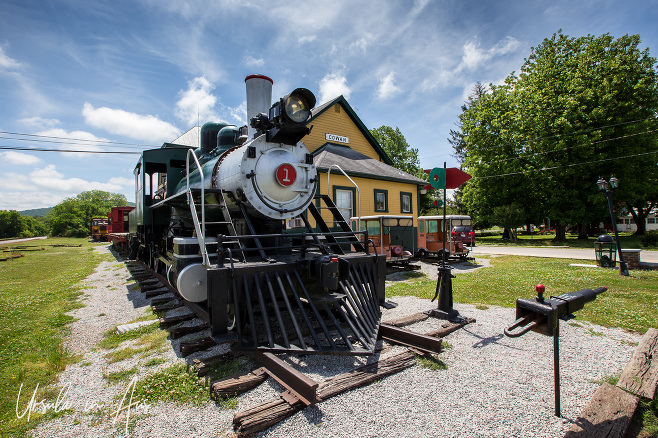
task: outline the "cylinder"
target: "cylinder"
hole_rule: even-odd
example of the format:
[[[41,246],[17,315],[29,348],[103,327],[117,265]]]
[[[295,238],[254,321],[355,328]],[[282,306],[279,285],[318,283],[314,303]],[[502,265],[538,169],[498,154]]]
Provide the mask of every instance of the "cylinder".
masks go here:
[[[247,101],[247,112],[248,138],[253,139],[256,133],[256,130],[250,126],[250,119],[260,113],[268,114],[271,106],[273,81],[269,77],[262,75],[250,75],[245,78]]]

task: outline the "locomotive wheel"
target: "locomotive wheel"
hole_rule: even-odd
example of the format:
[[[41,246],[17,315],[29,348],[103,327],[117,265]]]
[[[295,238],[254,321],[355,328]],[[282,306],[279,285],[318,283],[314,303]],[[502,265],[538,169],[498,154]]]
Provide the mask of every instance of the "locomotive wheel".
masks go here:
[[[227,304],[227,329],[230,331],[237,329],[237,321],[235,309],[235,304]],[[247,311],[245,303],[240,303],[241,305],[239,306],[241,327],[245,327],[247,320]]]

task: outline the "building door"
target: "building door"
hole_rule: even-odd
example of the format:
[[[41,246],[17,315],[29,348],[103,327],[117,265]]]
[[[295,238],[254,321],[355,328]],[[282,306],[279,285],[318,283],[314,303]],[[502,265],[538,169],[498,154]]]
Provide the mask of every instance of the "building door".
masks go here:
[[[351,190],[335,189],[335,203],[337,207],[347,223],[349,223],[350,218],[353,216],[353,198],[352,200],[353,193]]]

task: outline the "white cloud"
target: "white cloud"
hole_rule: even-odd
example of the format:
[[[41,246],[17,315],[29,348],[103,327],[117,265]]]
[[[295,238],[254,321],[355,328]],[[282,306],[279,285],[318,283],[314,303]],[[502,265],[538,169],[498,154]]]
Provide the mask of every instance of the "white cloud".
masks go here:
[[[108,141],[107,139],[101,138],[85,131],[68,131],[59,128],[55,128],[37,132],[37,135],[54,138],[52,139],[61,143],[53,143],[54,147],[65,150],[94,151],[104,151],[99,145],[99,143]],[[66,153],[66,156],[89,157],[92,155],[83,153]]]
[[[127,187],[134,187],[135,181],[133,178],[121,177],[113,177],[108,180],[108,184],[112,184]]]
[[[243,101],[238,107],[234,108],[223,106],[223,108],[229,115],[228,119],[234,121],[239,125],[246,122],[247,116],[247,106],[246,101]]]
[[[20,68],[23,65],[4,53],[4,48],[0,45],[0,68],[6,70],[15,70]]]
[[[42,160],[35,156],[29,154],[21,153],[13,151],[6,151],[8,152],[1,153],[0,156],[3,160],[16,165],[33,165],[41,162]]]
[[[105,107],[95,108],[89,103],[85,101],[82,111],[86,123],[95,127],[103,129],[113,134],[121,135],[143,141],[153,142],[154,143],[170,141],[180,135],[180,130],[171,124],[151,115],[142,115],[118,109],[114,109]]]
[[[34,190],[34,187],[30,185],[28,177],[23,173],[8,172],[0,176],[0,194],[4,192],[13,191],[30,191]],[[0,207],[1,210],[5,208]],[[17,208],[12,207],[13,210]]]
[[[317,37],[316,35],[310,35],[306,36],[303,36],[298,39],[298,43],[301,45],[306,43],[310,43],[316,41]]]
[[[116,192],[122,189],[126,185],[124,180],[128,178],[113,178],[106,183],[92,181],[88,181],[78,178],[65,178],[64,175],[58,172],[53,164],[48,164],[46,167],[33,170],[29,175],[30,181],[37,187],[51,191],[63,192],[66,194],[74,194],[90,190],[100,190],[112,192]]]
[[[395,84],[395,72],[391,72],[385,76],[380,78],[380,81],[377,93],[378,98],[384,100],[392,97],[402,91],[400,87]]]
[[[342,95],[348,100],[351,94],[351,90],[347,84],[347,79],[343,74],[336,72],[328,74],[320,80],[319,86],[320,90],[320,103],[326,102],[341,95]]]
[[[39,191],[30,192],[14,191],[4,191],[0,191],[0,210],[15,210],[19,211],[36,208],[51,207],[59,203],[66,197],[59,194],[51,193],[46,193]]]
[[[497,43],[488,51],[493,55],[502,55],[516,51],[520,46],[520,42],[511,36],[507,36],[502,40]]]
[[[244,62],[246,66],[251,67],[260,67],[264,66],[265,63],[263,58],[255,58],[251,56],[247,55],[245,58]]]
[[[175,114],[189,126],[196,126],[198,121],[214,120],[218,118],[214,108],[217,101],[217,97],[211,93],[215,86],[204,77],[198,77],[188,82],[188,89],[179,91],[180,98],[176,104]]]
[[[57,204],[66,198],[74,196],[84,191],[93,190],[101,190],[116,193],[123,193],[129,199],[134,198],[134,179],[127,177],[119,176],[111,177],[107,182],[91,181],[79,178],[68,178],[56,169],[55,164],[49,164],[44,167],[37,168],[28,173],[8,172],[0,175],[0,210],[5,209],[21,210],[34,208],[51,207]]]
[[[372,35],[367,35],[365,36],[356,40],[350,44],[349,49],[354,49],[364,55],[367,54],[367,49],[370,44],[372,40]]]
[[[458,69],[459,70],[465,69],[469,70],[473,70],[480,66],[480,65],[496,56],[500,56],[517,50],[520,46],[520,42],[511,36],[508,36],[497,43],[491,48],[487,50],[481,49],[478,41],[476,40],[467,42],[463,47],[463,52],[462,61]]]
[[[17,121],[27,127],[34,129],[41,129],[45,128],[48,129],[53,128],[61,123],[58,119],[48,119],[37,116],[33,117],[20,119]]]

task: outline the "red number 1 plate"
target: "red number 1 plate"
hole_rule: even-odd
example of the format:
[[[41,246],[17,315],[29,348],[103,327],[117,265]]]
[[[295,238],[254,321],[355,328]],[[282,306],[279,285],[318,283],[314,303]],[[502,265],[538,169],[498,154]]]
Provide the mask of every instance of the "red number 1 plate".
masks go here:
[[[296,170],[291,164],[285,163],[279,166],[276,171],[276,176],[277,182],[283,186],[290,186],[295,182],[296,178]]]

